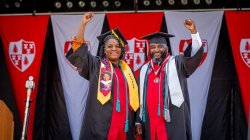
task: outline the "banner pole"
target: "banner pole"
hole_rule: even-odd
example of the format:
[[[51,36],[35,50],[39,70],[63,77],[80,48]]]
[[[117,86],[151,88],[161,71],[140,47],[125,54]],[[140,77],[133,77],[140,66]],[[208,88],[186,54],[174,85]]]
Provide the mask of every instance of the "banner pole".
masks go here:
[[[32,100],[30,100],[30,97],[31,93],[35,86],[33,79],[33,78],[31,75],[28,80],[26,82],[25,86],[27,90],[27,100],[25,101],[26,103],[25,114],[23,126],[22,135],[21,140],[25,140],[27,136],[28,121],[30,112],[30,102],[31,104]]]

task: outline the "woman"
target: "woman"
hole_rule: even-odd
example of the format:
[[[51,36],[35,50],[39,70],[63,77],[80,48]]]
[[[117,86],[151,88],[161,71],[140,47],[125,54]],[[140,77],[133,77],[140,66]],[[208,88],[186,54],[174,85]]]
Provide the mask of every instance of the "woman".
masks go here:
[[[84,40],[84,32],[87,24],[93,17],[93,12],[89,12],[84,15],[77,34],[74,38],[72,47],[73,53],[68,56],[69,61],[78,68],[80,75],[89,81],[89,91],[83,123],[80,136],[80,140],[113,140],[117,139],[122,140],[134,140],[134,112],[139,108],[138,89],[135,78],[132,71],[128,65],[123,61],[125,53],[125,46],[127,42],[118,29],[112,30],[98,37],[101,45],[99,56],[96,57],[91,55]],[[109,89],[105,88],[105,91],[101,86],[102,75],[105,73],[111,73],[111,85]]]

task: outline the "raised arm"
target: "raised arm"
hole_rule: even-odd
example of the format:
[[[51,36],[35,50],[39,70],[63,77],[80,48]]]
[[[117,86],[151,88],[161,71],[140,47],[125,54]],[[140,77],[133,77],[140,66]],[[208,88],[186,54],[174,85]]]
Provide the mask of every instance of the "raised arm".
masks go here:
[[[190,31],[192,40],[191,56],[195,55],[198,50],[199,50],[202,45],[201,39],[199,35],[199,33],[196,28],[195,22],[194,21],[190,19],[186,19],[184,22],[184,26]]]
[[[186,76],[184,77],[188,77],[196,70],[200,63],[202,59],[204,49],[203,51],[203,49],[201,39],[199,35],[199,33],[196,28],[195,22],[193,20],[189,19],[188,19],[184,21],[184,26],[190,31],[192,40],[192,44],[190,44],[184,54],[184,58],[183,59],[181,57],[183,56],[179,56],[178,60],[176,61],[182,62],[180,61],[183,60],[184,68],[183,73]]]
[[[84,14],[82,20],[82,22],[81,22],[77,33],[75,37],[78,41],[79,40],[83,39],[84,41],[84,38],[85,28],[88,22],[93,18],[94,14],[93,12],[88,12]]]
[[[92,12],[88,12],[84,14],[78,30],[76,36],[73,38],[72,43],[72,49],[67,55],[68,60],[75,66],[77,67],[80,75],[86,79],[89,79],[89,75],[90,71],[94,71],[94,66],[98,60],[98,59],[91,55],[92,54],[88,51],[88,47],[85,42],[84,37],[85,32],[85,28],[88,22],[92,19],[94,14]]]
[[[78,29],[76,36],[75,36],[72,38],[73,42],[72,46],[73,52],[77,50],[84,42],[85,44],[85,37],[84,39],[85,30],[87,23],[92,19],[94,15],[93,12],[88,12],[84,14],[81,22]]]

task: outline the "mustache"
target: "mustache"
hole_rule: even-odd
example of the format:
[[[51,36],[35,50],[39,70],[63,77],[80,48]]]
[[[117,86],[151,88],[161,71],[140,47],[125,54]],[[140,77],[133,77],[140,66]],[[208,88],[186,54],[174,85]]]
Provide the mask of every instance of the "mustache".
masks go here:
[[[152,59],[154,63],[158,64],[162,63],[165,58],[167,54],[167,53],[166,49],[162,54],[161,52],[161,57],[160,58],[156,58],[155,59],[154,54],[151,53],[150,56]]]

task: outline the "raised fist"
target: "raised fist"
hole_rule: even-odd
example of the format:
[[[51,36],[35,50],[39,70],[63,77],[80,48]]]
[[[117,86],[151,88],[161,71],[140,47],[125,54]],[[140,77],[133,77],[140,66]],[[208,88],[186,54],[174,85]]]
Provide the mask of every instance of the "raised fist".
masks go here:
[[[94,14],[93,12],[88,12],[84,14],[82,19],[82,23],[85,24],[86,24],[93,18]]]
[[[190,19],[185,19],[184,22],[184,26],[189,30],[191,30],[189,31],[193,34],[197,33],[196,27],[194,21]]]

